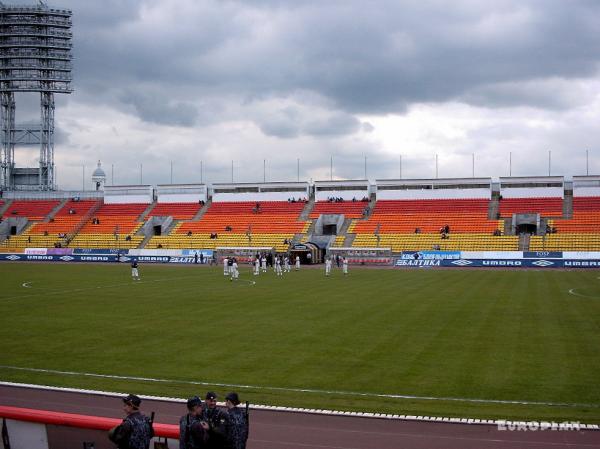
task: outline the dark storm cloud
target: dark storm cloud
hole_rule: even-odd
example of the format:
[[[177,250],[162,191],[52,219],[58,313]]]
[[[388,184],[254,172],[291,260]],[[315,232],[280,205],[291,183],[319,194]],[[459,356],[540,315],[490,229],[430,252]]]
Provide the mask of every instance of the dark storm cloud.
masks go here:
[[[544,108],[568,107],[571,103],[549,100],[550,91],[532,95],[528,90],[506,88],[512,83],[553,78],[589,77],[595,74],[600,53],[596,33],[600,26],[600,3],[589,1],[565,1],[557,0],[478,2],[466,0],[449,4],[443,1],[405,2],[383,0],[366,6],[361,1],[303,2],[260,1],[254,2],[211,1],[193,2],[130,1],[126,2],[62,2],[74,9],[76,70],[75,87],[106,94],[102,101],[128,101],[127,90],[144,82],[173,96],[170,105],[226,94],[237,96],[239,101],[284,96],[304,89],[331,101],[331,108],[351,114],[365,113],[402,113],[408,105],[417,102],[443,102],[455,99],[479,105],[498,107],[521,104]],[[268,125],[267,133],[291,137],[303,132],[281,123]],[[137,111],[141,119],[171,124],[165,113],[152,113],[142,106]],[[317,134],[337,136],[340,123],[333,119],[330,130],[318,129]],[[345,131],[351,133],[357,130],[357,126],[346,126]],[[116,95],[108,94],[112,90],[120,90]]]
[[[143,92],[137,92],[131,91],[123,95],[122,100],[124,103],[133,105],[138,115],[141,119],[151,123],[180,126],[194,126],[198,115],[197,109],[193,104],[182,102],[171,101],[166,95],[159,93]]]
[[[303,135],[318,137],[337,137],[355,133],[361,129],[361,123],[357,118],[352,115],[343,113],[335,113],[331,114],[313,110],[303,110],[293,107],[286,107],[271,111],[263,116],[259,116],[254,120],[264,134],[281,138],[293,138]]]

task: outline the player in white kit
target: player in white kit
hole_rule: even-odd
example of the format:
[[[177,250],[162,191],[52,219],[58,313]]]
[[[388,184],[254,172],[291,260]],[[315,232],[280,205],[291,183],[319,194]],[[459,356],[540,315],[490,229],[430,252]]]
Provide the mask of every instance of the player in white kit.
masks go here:
[[[239,276],[238,266],[237,261],[234,257],[232,261],[231,272],[231,280],[237,280]]]
[[[278,256],[276,256],[275,261],[275,272],[277,276],[282,276],[283,274],[281,264],[281,258]]]
[[[328,276],[330,275],[332,264],[331,258],[328,257],[325,262],[325,275]]]
[[[262,272],[267,272],[267,260],[265,255],[263,255],[261,259],[261,266]]]
[[[345,256],[342,261],[342,265],[343,273],[344,275],[348,275],[348,260]]]
[[[295,261],[295,268],[297,272],[300,268],[300,258],[297,254]]]
[[[286,255],[284,258],[284,272],[290,273],[291,269],[289,256]]]
[[[225,257],[224,259],[223,257],[223,262],[224,276],[228,276],[229,274],[229,269],[228,262],[229,262],[227,257]]]
[[[254,275],[259,275],[260,271],[260,258],[261,257],[257,256],[254,262]]]

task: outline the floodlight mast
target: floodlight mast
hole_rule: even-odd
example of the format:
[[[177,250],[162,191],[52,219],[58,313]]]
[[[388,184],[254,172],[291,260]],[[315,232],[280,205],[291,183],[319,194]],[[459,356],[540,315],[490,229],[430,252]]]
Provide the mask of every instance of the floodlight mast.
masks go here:
[[[51,8],[43,1],[39,0],[36,5],[28,6],[18,5],[10,6],[0,2],[0,101],[2,150],[0,157],[0,188],[4,190],[52,190],[56,187],[54,177],[54,129],[55,93],[71,93],[72,69],[72,31],[71,10]],[[15,94],[20,92],[40,93],[40,126],[20,125],[15,124]],[[40,149],[39,168],[15,168],[15,146],[38,145]]]

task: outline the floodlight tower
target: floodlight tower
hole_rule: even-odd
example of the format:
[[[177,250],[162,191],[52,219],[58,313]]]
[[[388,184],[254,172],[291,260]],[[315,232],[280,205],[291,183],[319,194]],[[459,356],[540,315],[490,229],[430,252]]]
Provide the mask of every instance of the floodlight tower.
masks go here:
[[[72,31],[71,10],[50,8],[40,0],[37,4],[30,6],[16,5],[10,6],[0,2],[0,92],[1,132],[2,149],[0,157],[0,190],[51,190],[55,188],[54,173],[54,93],[71,93],[72,69]],[[15,125],[15,94],[23,92],[40,93],[41,125]],[[15,145],[40,145],[39,167],[34,168],[15,168]]]

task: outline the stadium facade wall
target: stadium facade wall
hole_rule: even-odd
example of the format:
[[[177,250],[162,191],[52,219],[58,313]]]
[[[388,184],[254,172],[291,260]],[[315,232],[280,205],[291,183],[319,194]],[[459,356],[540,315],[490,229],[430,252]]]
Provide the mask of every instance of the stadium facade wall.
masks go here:
[[[368,198],[369,194],[368,190],[333,190],[329,191],[317,191],[315,195],[315,201],[327,201],[329,197],[341,198],[346,201],[352,201],[353,197],[360,201],[363,197],[367,196]]]
[[[134,185],[132,186],[106,186],[104,194],[104,203],[107,204],[136,204],[134,203],[148,204],[152,203],[154,199],[154,190],[152,186],[148,185],[140,185],[138,186]]]
[[[404,200],[437,199],[491,199],[491,189],[481,188],[483,189],[424,189],[418,190],[410,189],[388,190],[377,190],[377,200]]]
[[[299,190],[297,191],[271,192],[253,192],[231,193],[214,193],[212,199],[213,202],[249,202],[286,201],[291,198],[299,199],[300,198],[309,198],[308,192],[304,190]]]
[[[158,203],[197,203],[207,200],[207,187],[203,184],[174,184],[172,185],[157,185],[155,191],[156,197]]]
[[[600,197],[600,187],[590,187],[588,186],[584,187],[580,187],[574,186],[573,195],[575,197]]]
[[[503,198],[551,198],[564,198],[564,187],[539,187],[533,188],[527,187],[525,188],[501,188],[500,192]]]

